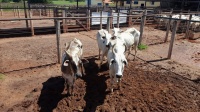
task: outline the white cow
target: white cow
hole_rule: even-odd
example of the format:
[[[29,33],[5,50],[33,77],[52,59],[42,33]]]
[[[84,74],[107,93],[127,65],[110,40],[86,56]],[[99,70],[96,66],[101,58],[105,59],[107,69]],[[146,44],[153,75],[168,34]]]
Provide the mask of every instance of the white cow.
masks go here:
[[[116,82],[114,81],[118,82],[118,86],[120,90],[121,77],[122,78],[123,76],[124,66],[128,64],[128,63],[125,57],[126,46],[124,42],[122,42],[124,41],[117,38],[113,41],[115,41],[113,45],[112,43],[112,48],[111,46],[108,52],[107,56],[109,67],[109,73],[111,80],[111,92],[113,92],[113,84]]]
[[[111,38],[111,34],[109,34],[107,30],[101,29],[100,31],[99,29],[96,36],[99,50],[99,53],[100,65],[99,65],[100,67],[103,62],[103,59],[105,55],[106,57],[109,47],[109,43]],[[100,51],[101,53],[101,58],[100,55]]]
[[[132,49],[133,46],[135,50],[135,54],[134,59],[135,59],[137,51],[137,49],[139,42],[140,33],[137,29],[133,28],[129,28],[125,31],[123,32],[119,29],[121,28],[114,28],[113,31],[113,36],[119,38],[124,41],[126,45],[128,50],[127,49],[128,53],[127,58],[128,60],[128,57]]]
[[[74,40],[73,38],[73,40],[68,43],[70,44],[65,44],[65,48],[64,52],[65,51],[62,58],[62,62],[61,67],[62,75],[65,81],[65,89],[66,87],[68,91],[67,92],[68,95],[71,95],[73,92],[74,83],[77,77],[82,77],[82,73],[83,75],[85,72],[83,66],[83,64],[81,60],[82,54],[82,44],[79,40],[75,38]]]

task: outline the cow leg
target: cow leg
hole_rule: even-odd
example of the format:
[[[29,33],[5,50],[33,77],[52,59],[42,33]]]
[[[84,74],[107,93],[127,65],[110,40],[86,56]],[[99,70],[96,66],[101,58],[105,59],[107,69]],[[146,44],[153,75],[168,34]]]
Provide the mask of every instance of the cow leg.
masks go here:
[[[67,95],[70,95],[70,88],[69,84],[66,84],[67,90]]]
[[[128,53],[126,58],[128,59],[128,57],[131,51],[131,46],[128,50]]]
[[[105,53],[102,53],[100,61],[99,67],[100,69],[103,62],[103,60]]]
[[[111,88],[111,93],[113,93],[113,89],[114,81],[113,79],[115,78],[111,76],[111,86],[110,90]]]
[[[133,46],[135,47],[135,51],[134,60],[135,60],[137,52],[137,46]]]
[[[100,48],[99,50],[99,61],[100,59]]]
[[[82,62],[81,65],[82,74],[85,75],[85,70]]]
[[[71,88],[71,95],[73,95],[74,85],[72,85]]]
[[[120,91],[121,87],[121,79],[122,78],[118,79],[118,88]]]

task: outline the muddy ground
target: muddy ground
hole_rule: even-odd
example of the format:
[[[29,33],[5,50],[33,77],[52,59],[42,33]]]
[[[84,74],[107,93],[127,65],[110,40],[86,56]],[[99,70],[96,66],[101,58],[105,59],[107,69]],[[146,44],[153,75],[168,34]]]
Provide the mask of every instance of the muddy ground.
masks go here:
[[[55,35],[40,35],[32,37],[8,38],[0,39],[0,74],[0,111],[3,112],[7,111],[24,112],[52,112],[83,112],[81,111],[90,112],[150,112],[148,111],[155,112],[199,112],[200,110],[200,57],[200,39],[189,41],[183,38],[185,34],[177,34],[171,59],[166,59],[168,51],[169,42],[163,43],[165,35],[165,31],[157,30],[150,26],[146,26],[144,30],[144,41],[148,46],[147,50],[138,51],[137,59],[132,62],[133,56],[131,56],[128,62],[128,66],[125,68],[124,75],[122,82],[122,86],[121,90],[115,89],[112,95],[109,90],[110,84],[108,69],[104,63],[101,70],[99,70],[97,65],[100,61],[97,59],[98,49],[95,38],[96,31],[61,34],[61,51],[62,51],[64,43],[76,38],[80,39],[83,44],[84,52],[83,57],[89,60],[89,63],[84,65],[86,69],[86,75],[83,77],[76,80],[75,85],[74,96],[66,96],[66,90],[64,90],[64,79],[61,77],[60,64],[57,64],[56,37]],[[138,29],[139,29],[139,26],[133,26]],[[195,35],[199,36],[199,32]]]

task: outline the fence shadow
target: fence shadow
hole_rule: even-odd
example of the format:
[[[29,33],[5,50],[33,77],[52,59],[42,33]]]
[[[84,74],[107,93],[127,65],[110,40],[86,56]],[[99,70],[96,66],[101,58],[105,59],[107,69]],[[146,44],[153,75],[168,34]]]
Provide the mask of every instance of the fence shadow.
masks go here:
[[[66,96],[61,94],[63,92],[64,88],[64,79],[60,76],[56,76],[58,77],[53,77],[49,78],[46,82],[43,83],[43,87],[37,103],[38,103],[38,104],[41,109],[40,108],[40,112],[52,112],[54,108],[56,108],[59,101],[63,99]]]
[[[83,79],[86,83],[86,93],[84,97],[85,102],[86,100],[86,105],[83,112],[95,112],[95,111],[97,107],[98,106],[103,104],[105,98],[108,93],[107,91],[106,93],[107,86],[106,81],[109,77],[109,75],[106,75],[108,76],[98,74],[99,70],[98,69],[98,64],[95,63],[96,58],[93,57],[93,58],[88,59],[89,63],[89,66],[86,66],[85,68],[86,74],[87,75],[83,77]]]
[[[153,62],[157,62],[162,61],[169,60],[169,58],[163,58],[161,59],[151,60],[147,61],[148,63]]]

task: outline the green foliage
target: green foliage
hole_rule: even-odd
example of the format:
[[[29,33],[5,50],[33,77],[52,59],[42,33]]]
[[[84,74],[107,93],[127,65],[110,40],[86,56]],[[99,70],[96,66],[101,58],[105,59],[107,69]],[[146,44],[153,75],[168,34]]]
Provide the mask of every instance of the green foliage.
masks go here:
[[[65,1],[57,0],[59,1],[53,0],[53,2],[52,0],[53,4],[60,5],[76,5],[77,3],[78,2],[73,2],[67,1],[63,0]],[[85,2],[79,2],[79,6],[85,5]]]
[[[66,0],[66,1],[73,2],[77,2],[77,0]],[[80,2],[84,2],[86,0],[78,0]]]
[[[2,2],[6,3],[11,2],[11,0],[2,0]]]
[[[138,47],[139,50],[144,50],[148,48],[148,46],[144,44],[139,44]]]
[[[52,3],[52,0],[29,0],[31,4],[32,3]]]
[[[13,2],[21,2],[23,0],[13,0]]]

